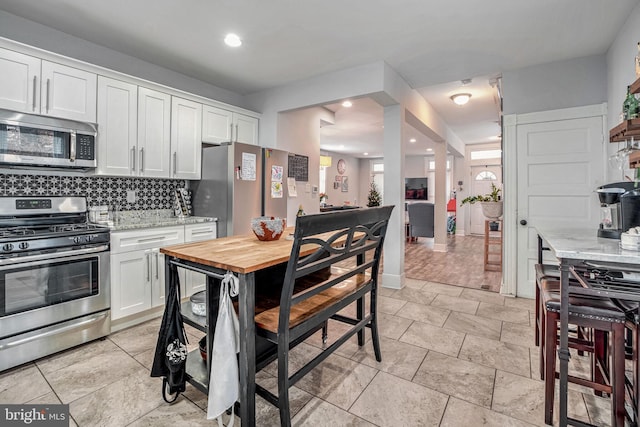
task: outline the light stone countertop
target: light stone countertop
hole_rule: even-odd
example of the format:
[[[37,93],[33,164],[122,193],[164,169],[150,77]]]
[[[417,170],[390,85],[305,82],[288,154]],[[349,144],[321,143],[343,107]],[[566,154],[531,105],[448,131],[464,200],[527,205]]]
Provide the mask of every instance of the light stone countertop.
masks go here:
[[[131,230],[149,228],[166,227],[170,226],[195,224],[212,222],[216,222],[218,218],[193,216],[183,217],[175,217],[172,210],[147,210],[145,211],[123,211],[117,212],[115,221],[111,221],[107,224],[112,232],[127,230]]]
[[[625,250],[620,247],[620,240],[601,238],[597,237],[597,229],[593,228],[567,229],[559,229],[541,226],[536,228],[537,232],[544,240],[546,244],[554,253],[557,258],[585,260],[640,265],[640,251]]]

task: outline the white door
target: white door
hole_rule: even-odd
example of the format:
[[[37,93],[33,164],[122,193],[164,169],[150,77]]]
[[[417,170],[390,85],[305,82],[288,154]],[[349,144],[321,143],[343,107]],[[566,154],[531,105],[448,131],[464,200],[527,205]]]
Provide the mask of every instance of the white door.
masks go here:
[[[204,142],[217,144],[232,141],[232,124],[233,112],[206,105],[203,106],[202,131],[202,141]]]
[[[603,117],[597,116],[518,125],[516,130],[517,144],[517,208],[518,234],[517,297],[533,297],[535,293],[534,265],[537,261],[537,235],[535,227],[542,225],[571,228],[578,227],[587,227],[596,233],[599,221],[599,205],[594,189],[603,184],[605,175],[604,164],[606,157],[603,134]]]
[[[143,311],[147,309],[151,308],[151,276],[152,272],[150,260],[150,251],[135,251],[111,255],[111,316],[113,320]]]
[[[138,94],[138,168],[140,176],[160,178],[170,178],[170,154],[171,96],[167,94],[142,87],[138,87]]]
[[[475,195],[482,195],[491,193],[493,184],[500,188],[502,184],[501,167],[498,165],[489,165],[485,166],[471,166],[471,189],[470,194]],[[481,203],[475,203],[470,205],[469,209],[470,225],[470,234],[479,234],[484,235],[485,229],[485,217],[482,212]]]
[[[40,74],[41,60],[37,58],[19,53],[10,50],[0,49],[0,108],[35,114],[40,113],[40,86],[39,82]]]
[[[201,139],[202,131],[202,104],[179,98],[173,96],[172,101],[171,126],[171,173],[173,178],[192,179],[201,179],[201,153],[202,143]]]
[[[236,113],[234,113],[235,134],[234,137],[235,142],[239,142],[254,145],[258,145],[258,126],[259,120],[256,118]]]
[[[42,60],[41,105],[41,114],[93,123],[96,123],[96,107],[97,75],[86,71]]]
[[[113,175],[124,176],[137,175],[136,148],[137,106],[137,86],[124,82],[100,76],[98,80],[98,97],[97,114],[98,118],[97,159],[98,166],[96,173],[103,175]]]

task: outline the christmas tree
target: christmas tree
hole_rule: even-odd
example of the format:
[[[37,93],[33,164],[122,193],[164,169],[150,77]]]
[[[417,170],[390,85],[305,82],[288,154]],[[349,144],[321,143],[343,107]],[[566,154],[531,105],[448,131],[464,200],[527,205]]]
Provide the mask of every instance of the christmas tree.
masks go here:
[[[367,206],[369,207],[380,206],[381,202],[381,198],[376,185],[375,182],[371,182],[370,190],[368,196],[368,201]]]

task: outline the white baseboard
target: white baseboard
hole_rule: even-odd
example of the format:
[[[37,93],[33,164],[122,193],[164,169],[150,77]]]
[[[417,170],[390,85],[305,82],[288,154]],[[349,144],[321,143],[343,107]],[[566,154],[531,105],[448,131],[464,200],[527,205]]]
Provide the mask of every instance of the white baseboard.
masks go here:
[[[381,286],[385,288],[394,289],[403,289],[406,277],[404,271],[401,275],[393,274],[382,273],[381,278]]]

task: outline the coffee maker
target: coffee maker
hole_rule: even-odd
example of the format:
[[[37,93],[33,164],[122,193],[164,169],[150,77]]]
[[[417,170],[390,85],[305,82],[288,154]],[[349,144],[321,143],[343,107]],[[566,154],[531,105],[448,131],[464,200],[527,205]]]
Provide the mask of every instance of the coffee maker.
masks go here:
[[[640,226],[640,186],[636,189],[636,183],[632,182],[618,182],[604,185],[596,190],[598,194],[601,205],[600,210],[600,224],[598,232],[598,237],[616,239],[620,239],[621,233],[626,231],[630,228]]]

